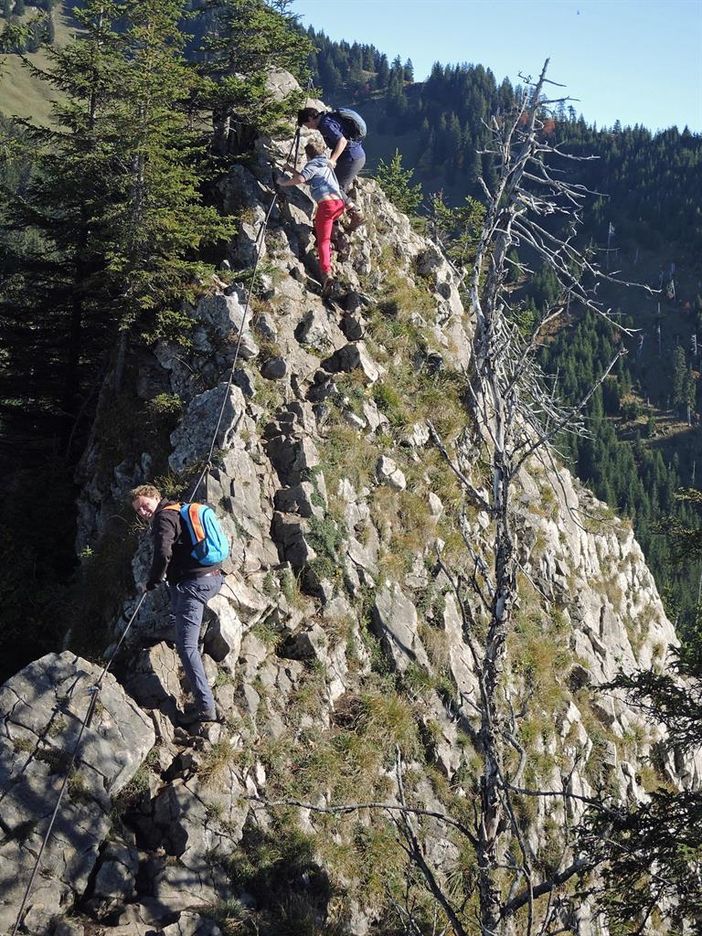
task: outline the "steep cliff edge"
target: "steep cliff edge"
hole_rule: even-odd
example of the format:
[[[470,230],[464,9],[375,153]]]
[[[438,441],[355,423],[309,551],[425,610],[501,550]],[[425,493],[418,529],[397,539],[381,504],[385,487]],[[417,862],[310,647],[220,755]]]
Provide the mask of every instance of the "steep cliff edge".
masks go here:
[[[129,567],[131,543],[117,514],[129,487],[159,475],[165,488],[181,494],[198,474],[224,404],[213,464],[198,495],[216,506],[234,546],[224,590],[211,603],[204,644],[208,672],[228,721],[195,738],[175,727],[174,711],[183,694],[163,594],[151,593],[133,627],[116,670],[125,694],[116,700],[141,727],[133,734],[95,730],[117,759],[129,751],[130,770],[98,791],[78,786],[69,797],[82,864],[75,873],[70,859],[48,864],[25,924],[30,932],[79,935],[100,929],[114,934],[247,932],[360,934],[400,932],[407,893],[420,909],[430,904],[395,837],[391,816],[366,804],[398,804],[396,770],[400,751],[405,796],[429,812],[468,818],[476,791],[471,729],[476,678],[455,599],[436,556],[455,569],[469,562],[459,524],[461,493],[453,472],[429,439],[429,417],[447,442],[456,443],[468,418],[463,396],[472,327],[451,270],[434,244],[414,232],[371,180],[362,180],[357,197],[368,223],[353,235],[350,260],[340,265],[344,299],[325,305],[316,286],[310,199],[297,190],[278,202],[269,218],[248,321],[244,286],[211,286],[193,311],[191,333],[130,355],[122,398],[106,397],[84,462],[79,545],[86,555],[88,584],[117,573],[141,581],[150,546],[143,538]],[[519,479],[523,578],[516,626],[509,639],[508,702],[517,713],[516,737],[528,756],[519,776],[528,786],[586,796],[603,787],[624,799],[643,799],[654,782],[697,783],[699,766],[656,757],[657,732],[621,699],[594,690],[621,668],[664,664],[674,634],[632,531],[561,469],[555,474],[535,465]],[[241,222],[228,259],[235,270],[251,270],[259,228],[271,202],[271,156],[280,161],[290,142],[261,141],[254,159],[233,169],[221,189],[223,206]],[[28,774],[24,723],[7,700],[27,696],[26,687],[46,701],[46,722],[31,728],[46,746],[54,691],[46,674],[88,665],[66,654],[32,664],[3,688],[4,745],[0,764],[6,778],[21,770],[33,789],[47,781],[46,758],[35,758]],[[39,834],[46,811],[25,799],[16,822],[3,817],[1,929],[12,925],[24,881],[11,870],[29,866],[36,847],[23,822]],[[577,820],[579,804],[545,796],[522,802],[534,864],[555,867],[562,860],[563,824]],[[419,829],[426,853],[442,879],[469,890],[471,859],[464,840],[437,817],[425,816]],[[574,934],[605,933],[584,900],[563,918]],[[100,654],[90,616],[72,630],[71,646],[90,656]],[[489,562],[488,517],[468,511],[474,549]],[[227,382],[240,333],[240,352],[231,386]],[[361,804],[352,812],[324,812],[342,804]],[[131,608],[129,583],[115,594]],[[157,421],[173,417],[169,440]],[[474,462],[474,482],[481,484],[481,464]]]

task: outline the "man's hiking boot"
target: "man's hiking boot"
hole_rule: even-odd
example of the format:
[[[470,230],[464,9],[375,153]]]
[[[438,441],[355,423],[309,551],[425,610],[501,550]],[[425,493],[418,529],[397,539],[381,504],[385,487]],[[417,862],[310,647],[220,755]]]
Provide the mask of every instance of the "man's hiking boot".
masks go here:
[[[334,290],[336,283],[335,279],[330,275],[328,274],[322,277],[322,298],[329,298],[332,294]]]
[[[193,705],[187,705],[183,712],[178,712],[178,721],[179,725],[186,727],[206,722],[221,722],[225,719],[218,705],[212,710],[203,710]]]

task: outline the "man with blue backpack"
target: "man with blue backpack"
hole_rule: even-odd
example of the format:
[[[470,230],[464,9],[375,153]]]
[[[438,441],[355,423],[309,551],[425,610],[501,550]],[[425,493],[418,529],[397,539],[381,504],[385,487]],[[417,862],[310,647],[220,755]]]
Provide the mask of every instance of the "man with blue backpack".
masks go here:
[[[329,161],[346,199],[346,214],[349,220],[347,230],[351,232],[365,222],[362,215],[349,196],[349,191],[354,180],[365,164],[366,155],[361,142],[366,134],[366,124],[356,112],[348,108],[327,112],[321,112],[311,106],[298,110],[297,126],[318,131],[331,151]]]
[[[165,579],[168,586],[177,649],[195,700],[194,706],[183,714],[181,724],[189,724],[218,720],[214,698],[206,677],[199,649],[200,630],[205,606],[220,591],[223,581],[220,564],[229,555],[228,543],[210,506],[196,503],[179,504],[162,497],[160,491],[152,485],[146,484],[134,488],[130,493],[131,505],[139,517],[150,522],[154,547],[151,568],[146,582],[138,587],[141,592],[154,589]]]

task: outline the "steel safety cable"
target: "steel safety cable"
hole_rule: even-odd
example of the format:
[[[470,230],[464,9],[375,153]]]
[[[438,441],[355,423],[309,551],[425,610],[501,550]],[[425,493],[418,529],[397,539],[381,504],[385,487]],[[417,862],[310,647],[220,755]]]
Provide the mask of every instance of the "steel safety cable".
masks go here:
[[[246,299],[233,361],[230,371],[212,438],[205,465],[192,490],[188,500],[192,501],[200,485],[212,467],[211,461],[214,451],[217,438],[224,414],[229,392],[232,385],[249,311],[251,298],[255,284],[255,280],[266,230],[274,207],[277,201],[279,193],[275,190],[266,214],[259,227],[255,243],[255,257]],[[298,127],[285,160],[285,165],[289,164],[292,156],[295,167],[297,163],[299,149],[300,131]]]
[[[12,936],[16,936],[20,926],[24,912],[40,867],[43,855],[51,835],[66,788],[71,775],[71,771],[77,759],[83,735],[91,720],[103,681],[113,662],[131,626],[137,615],[146,596],[143,593],[109,659],[104,666],[97,682],[90,687],[90,700],[86,714],[82,722],[58,795],[48,826],[42,840],[29,881],[25,890],[22,901],[12,932]]]

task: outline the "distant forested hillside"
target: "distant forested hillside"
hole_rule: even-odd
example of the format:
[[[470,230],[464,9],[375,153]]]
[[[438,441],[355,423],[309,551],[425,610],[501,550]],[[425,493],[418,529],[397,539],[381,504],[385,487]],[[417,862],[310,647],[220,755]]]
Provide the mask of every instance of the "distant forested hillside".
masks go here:
[[[478,152],[490,146],[489,120],[510,112],[524,91],[520,85],[513,86],[507,78],[499,82],[490,69],[478,64],[442,65],[436,62],[426,82],[414,82],[412,63],[397,56],[392,63],[372,45],[336,43],[311,28],[307,31],[318,51],[309,58],[314,80],[326,99],[337,104],[352,102],[362,105],[370,127],[368,146],[371,167],[388,152],[388,138],[397,145],[427,192],[442,189],[449,199],[461,200],[465,195],[480,196],[479,175],[490,185],[495,173],[489,156]],[[555,119],[548,121],[543,131],[563,145],[564,151],[598,157],[596,161],[581,164],[576,172],[583,183],[610,196],[595,202],[589,218],[593,227],[607,215],[607,220],[620,225],[619,236],[635,236],[640,245],[657,249],[678,241],[689,246],[702,247],[702,136],[674,127],[655,134],[641,126],[596,129],[566,101],[556,109]]]
[[[581,235],[603,267],[655,291],[602,284],[606,300],[634,334],[627,338],[602,321],[573,309],[567,327],[551,337],[542,352],[545,368],[559,378],[562,394],[575,402],[604,370],[622,342],[628,352],[589,403],[589,437],[564,436],[560,449],[575,471],[603,499],[632,520],[669,608],[682,630],[695,629],[701,569],[697,566],[680,569],[671,564],[668,540],[659,531],[671,515],[688,524],[696,524],[696,514],[675,496],[682,487],[698,487],[702,477],[700,348],[702,330],[702,136],[674,127],[655,134],[641,126],[597,128],[565,101],[544,121],[544,133],[569,156],[596,157],[564,164],[566,172],[594,192],[584,211]],[[325,101],[357,105],[369,122],[367,146],[370,172],[399,149],[404,165],[422,185],[425,212],[433,194],[440,191],[448,204],[460,205],[466,197],[481,199],[480,176],[490,188],[495,176],[490,148],[490,120],[508,115],[524,93],[521,86],[498,78],[481,64],[435,65],[425,83],[414,82],[411,61],[392,60],[373,46],[331,40],[310,28],[308,34],[318,51],[310,57],[310,68]],[[537,274],[522,296],[528,308],[553,300],[555,286],[537,264]]]

